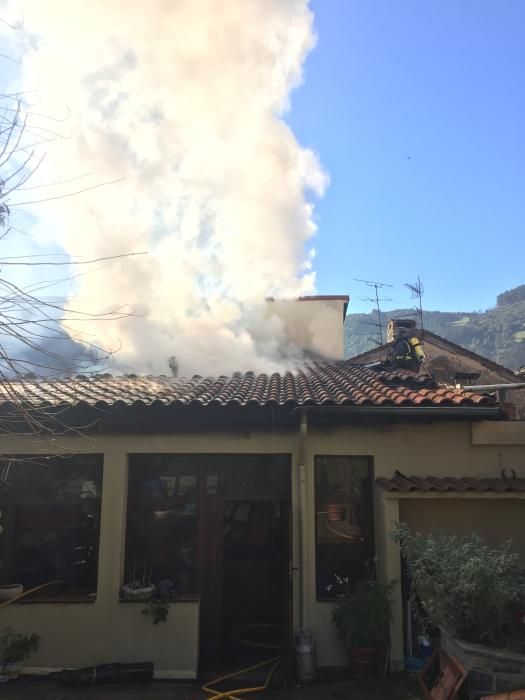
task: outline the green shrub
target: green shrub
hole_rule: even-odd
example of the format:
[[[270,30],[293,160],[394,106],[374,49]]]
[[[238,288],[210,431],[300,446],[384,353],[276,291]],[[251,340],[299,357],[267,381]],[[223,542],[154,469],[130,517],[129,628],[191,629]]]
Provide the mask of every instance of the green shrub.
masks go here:
[[[0,636],[0,661],[3,663],[16,663],[22,661],[28,657],[38,649],[40,637],[35,634],[29,635],[25,635],[18,633],[11,627],[7,627]]]
[[[525,610],[525,577],[523,569],[519,567],[519,555],[510,551],[511,541],[497,548],[490,548],[476,531],[461,536],[439,531],[423,534],[411,530],[402,523],[394,534],[395,539],[400,542],[401,551],[414,587],[422,601],[426,612],[431,621],[448,629],[458,637],[470,642],[515,648],[523,625],[519,622]]]
[[[386,586],[376,582],[368,582],[363,588],[356,591],[336,605],[332,611],[332,619],[342,642],[347,651],[357,648],[373,648],[386,646],[389,636],[389,625],[391,617],[391,592],[395,581]]]

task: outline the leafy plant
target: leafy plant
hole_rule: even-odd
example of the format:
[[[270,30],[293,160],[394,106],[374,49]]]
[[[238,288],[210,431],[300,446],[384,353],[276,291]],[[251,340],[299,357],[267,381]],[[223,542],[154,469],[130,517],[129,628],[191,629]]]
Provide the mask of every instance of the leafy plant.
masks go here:
[[[347,651],[359,648],[378,648],[384,646],[389,640],[389,625],[391,618],[391,594],[396,582],[392,581],[387,586],[376,582],[368,582],[343,601],[335,606],[332,611],[332,618],[340,638]]]
[[[519,555],[510,551],[511,541],[498,548],[490,548],[476,531],[461,536],[441,531],[424,534],[413,531],[402,523],[394,533],[394,537],[399,543],[413,586],[419,595],[430,621],[445,627],[458,637],[470,642],[513,647],[520,635],[519,622],[525,610],[525,574],[519,565]]]
[[[22,661],[27,658],[33,653],[37,651],[39,644],[40,638],[37,634],[26,635],[19,633],[9,626],[0,636],[0,658],[3,663],[16,663]]]
[[[135,563],[133,566],[128,568],[128,581],[125,585],[127,588],[137,590],[135,589],[147,588],[151,586],[151,582],[152,568],[148,569],[145,564],[142,567],[142,576],[137,575],[137,568]]]
[[[163,597],[161,598],[157,598],[149,601],[145,608],[142,610],[142,614],[152,617],[153,624],[157,624],[161,622],[165,622],[169,613],[169,601]]]

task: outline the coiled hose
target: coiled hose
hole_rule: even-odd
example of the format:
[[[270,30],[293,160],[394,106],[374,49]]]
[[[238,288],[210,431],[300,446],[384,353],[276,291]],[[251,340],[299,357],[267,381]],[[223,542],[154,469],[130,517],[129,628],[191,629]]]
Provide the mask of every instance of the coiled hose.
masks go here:
[[[256,664],[222,676],[212,680],[202,686],[202,690],[206,693],[211,696],[211,700],[221,700],[225,698],[228,700],[241,700],[242,695],[250,694],[266,690],[276,669],[282,660],[282,656],[276,656]],[[232,679],[258,669],[268,666],[269,670],[263,684],[255,686],[237,688],[232,690],[222,691],[213,687],[227,680]],[[241,633],[249,629],[260,628],[277,628],[281,629],[282,625],[266,624],[251,624],[234,629],[232,635],[235,640],[246,645],[266,649],[280,649],[281,645],[264,642],[259,642],[244,638]]]
[[[41,589],[48,587],[52,585],[63,583],[63,581],[59,580],[53,580],[55,581],[50,581],[27,590],[22,592],[14,597],[5,601],[0,604],[0,608],[1,608],[17,601]]]

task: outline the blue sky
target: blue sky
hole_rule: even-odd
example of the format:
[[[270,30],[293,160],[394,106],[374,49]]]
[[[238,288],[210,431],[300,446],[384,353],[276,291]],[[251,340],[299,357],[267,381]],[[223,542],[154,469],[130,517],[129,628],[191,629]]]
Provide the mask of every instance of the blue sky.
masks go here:
[[[315,148],[331,178],[330,188],[316,207],[319,230],[315,244],[319,293],[351,293],[351,310],[367,310],[370,305],[358,299],[370,292],[353,277],[390,282],[395,288],[387,291],[393,302],[384,304],[385,309],[412,304],[404,284],[421,276],[425,289],[424,304],[428,309],[473,310],[493,306],[498,292],[525,282],[525,1],[513,0],[311,0],[319,42],[305,64],[305,83],[293,94],[291,111],[287,118],[300,142]]]

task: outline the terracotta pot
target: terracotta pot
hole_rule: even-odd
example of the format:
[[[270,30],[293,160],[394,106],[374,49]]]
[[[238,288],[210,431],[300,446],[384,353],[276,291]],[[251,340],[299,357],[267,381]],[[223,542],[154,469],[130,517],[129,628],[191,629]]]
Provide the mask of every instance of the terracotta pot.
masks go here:
[[[328,522],[339,522],[344,519],[345,511],[345,506],[340,504],[329,504],[327,507]]]
[[[359,677],[375,675],[378,670],[381,651],[379,648],[355,648],[350,650],[348,654],[351,670],[354,675]]]

